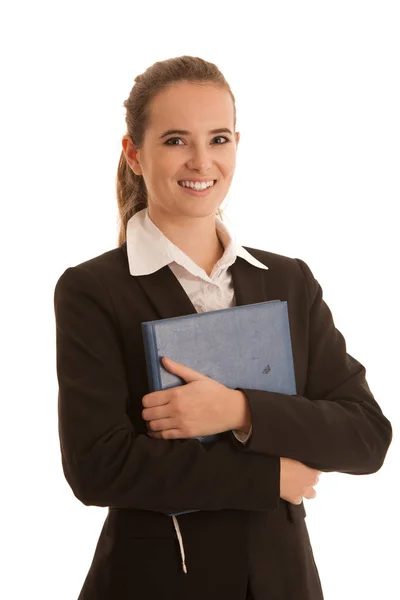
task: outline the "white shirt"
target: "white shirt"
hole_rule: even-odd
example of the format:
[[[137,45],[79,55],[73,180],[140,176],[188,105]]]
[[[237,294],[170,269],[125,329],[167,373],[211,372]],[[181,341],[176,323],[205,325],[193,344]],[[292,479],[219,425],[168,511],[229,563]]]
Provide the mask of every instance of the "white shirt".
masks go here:
[[[171,242],[149,217],[147,207],[138,212],[130,218],[127,224],[127,252],[130,274],[134,276],[150,274],[168,265],[175,275],[198,312],[203,312],[236,306],[232,277],[228,270],[239,255],[257,268],[268,269],[265,265],[257,260],[241,246],[237,244],[235,237],[220,218],[216,216],[216,226],[217,234],[224,248],[224,254],[214,266],[210,276],[177,246]],[[251,436],[252,430],[252,425],[248,434],[233,430],[236,439],[245,444]]]

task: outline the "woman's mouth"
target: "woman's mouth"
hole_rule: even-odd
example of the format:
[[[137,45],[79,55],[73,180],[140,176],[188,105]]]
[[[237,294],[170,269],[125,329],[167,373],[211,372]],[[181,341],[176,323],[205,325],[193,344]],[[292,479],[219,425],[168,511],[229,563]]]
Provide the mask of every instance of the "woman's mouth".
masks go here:
[[[217,184],[217,180],[208,180],[210,181],[200,182],[178,181],[178,185],[183,188],[186,192],[196,196],[200,196],[205,195]]]

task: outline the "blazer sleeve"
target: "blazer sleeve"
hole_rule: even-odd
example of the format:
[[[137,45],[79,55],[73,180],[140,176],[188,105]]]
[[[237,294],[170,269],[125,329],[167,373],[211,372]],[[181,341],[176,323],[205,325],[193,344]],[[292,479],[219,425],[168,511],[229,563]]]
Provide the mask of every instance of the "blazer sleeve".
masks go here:
[[[126,409],[131,400],[126,375],[121,331],[108,292],[96,275],[81,265],[67,269],[58,280],[54,292],[54,304],[56,324],[56,355],[58,385],[58,426],[63,472],[76,497],[86,505],[123,507],[150,510],[167,514],[190,510],[274,510],[279,506],[280,488],[280,459],[262,454],[245,455],[232,445],[229,432],[224,432],[216,442],[205,444],[196,439],[170,440],[155,439],[135,431]]]
[[[231,440],[243,453],[250,454],[254,453],[291,458],[321,471],[334,471],[352,474],[368,474],[378,471],[382,465],[392,438],[391,424],[383,414],[367,384],[364,366],[346,352],[346,344],[343,336],[335,327],[331,311],[323,299],[321,287],[306,264],[301,259],[294,259],[299,263],[305,280],[309,303],[309,347],[307,381],[304,395],[291,395],[239,388],[247,397],[251,413],[252,433],[246,445],[240,445],[231,435]]]

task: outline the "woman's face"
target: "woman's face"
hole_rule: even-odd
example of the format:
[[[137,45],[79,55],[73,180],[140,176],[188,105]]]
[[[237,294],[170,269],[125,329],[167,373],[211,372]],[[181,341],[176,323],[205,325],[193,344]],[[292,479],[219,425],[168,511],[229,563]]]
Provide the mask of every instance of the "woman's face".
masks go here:
[[[150,214],[166,216],[166,213],[186,217],[205,217],[213,215],[223,201],[229,189],[235,169],[237,145],[239,141],[239,133],[234,133],[234,111],[232,99],[228,92],[214,85],[181,82],[170,85],[156,96],[150,105],[150,121],[146,131],[142,147],[135,152],[130,138],[126,135],[123,140],[124,149],[130,165],[136,174],[143,175],[147,189]],[[215,183],[204,191],[193,190],[179,184],[197,180]]]

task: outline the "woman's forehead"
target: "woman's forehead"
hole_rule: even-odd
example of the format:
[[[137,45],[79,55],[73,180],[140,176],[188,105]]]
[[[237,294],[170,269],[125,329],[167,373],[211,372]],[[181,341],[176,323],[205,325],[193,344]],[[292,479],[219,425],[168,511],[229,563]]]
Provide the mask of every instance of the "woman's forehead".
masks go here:
[[[204,126],[213,129],[224,127],[232,127],[234,112],[232,99],[229,93],[220,87],[209,84],[203,85],[180,82],[169,86],[156,95],[150,106],[151,117],[150,119],[152,127],[159,129],[185,129],[189,130],[196,125],[204,124]]]

